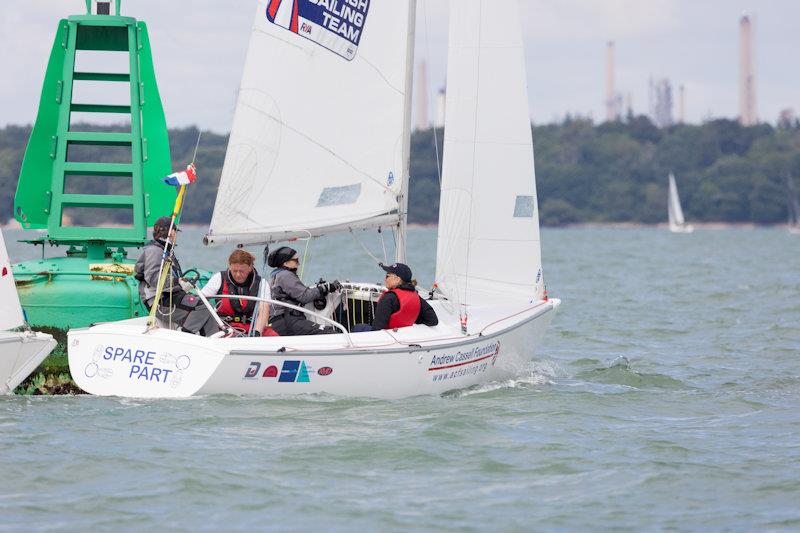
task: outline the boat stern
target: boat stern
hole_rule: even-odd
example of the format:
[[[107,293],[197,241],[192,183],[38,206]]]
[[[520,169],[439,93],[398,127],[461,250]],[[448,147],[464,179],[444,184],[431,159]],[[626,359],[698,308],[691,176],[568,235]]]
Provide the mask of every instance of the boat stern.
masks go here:
[[[202,343],[205,338],[184,333],[157,328],[148,331],[143,324],[127,320],[128,324],[106,324],[70,331],[68,335],[68,356],[71,375],[81,389],[91,394],[105,396],[119,396],[145,398],[170,398],[187,397],[196,393],[208,380],[224,357],[224,353],[212,349]]]

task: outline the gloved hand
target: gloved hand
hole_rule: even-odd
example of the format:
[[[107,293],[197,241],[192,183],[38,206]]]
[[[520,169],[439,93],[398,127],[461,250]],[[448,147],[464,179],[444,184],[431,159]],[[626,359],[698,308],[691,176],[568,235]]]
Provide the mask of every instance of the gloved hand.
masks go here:
[[[333,280],[335,281],[329,282],[329,292],[333,292],[342,290],[342,284],[337,280]]]
[[[260,337],[262,336],[260,331],[256,329],[253,329],[251,333],[253,337]]]
[[[179,283],[184,292],[189,293],[194,289],[194,285],[190,282],[184,278],[179,278]]]
[[[324,297],[325,296],[330,292],[330,284],[331,283],[320,280],[321,281],[317,283],[316,287],[320,292],[320,296]]]

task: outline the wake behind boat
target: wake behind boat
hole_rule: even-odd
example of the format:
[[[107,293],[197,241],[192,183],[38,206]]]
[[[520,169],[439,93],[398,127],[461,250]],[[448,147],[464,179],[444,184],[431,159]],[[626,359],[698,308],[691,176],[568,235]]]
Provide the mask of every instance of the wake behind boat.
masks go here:
[[[56,342],[51,335],[28,330],[20,331],[7,331],[25,325],[24,317],[16,289],[13,275],[2,232],[0,232],[0,298],[2,302],[0,309],[0,394],[10,393],[35,370],[56,346]]]
[[[303,308],[309,320],[339,329],[339,334],[249,338],[206,338],[147,324],[146,318],[109,323],[69,332],[69,361],[73,378],[81,388],[93,394],[141,397],[172,397],[224,393],[270,396],[313,393],[390,398],[439,393],[524,374],[560,301],[546,298],[542,272],[537,201],[523,49],[516,0],[493,2],[491,8],[476,0],[452,0],[446,126],[435,285],[431,291],[420,291],[437,314],[440,323],[351,334],[350,309],[368,317],[384,288],[365,283],[345,283],[341,291],[327,295],[324,309]],[[341,14],[310,1],[282,2],[259,2],[207,245],[267,244],[297,237],[316,237],[337,231],[382,230],[395,234],[397,262],[405,257],[415,0],[359,4],[348,21],[328,22]],[[273,306],[287,304],[266,298]],[[351,32],[332,32],[346,26]]]

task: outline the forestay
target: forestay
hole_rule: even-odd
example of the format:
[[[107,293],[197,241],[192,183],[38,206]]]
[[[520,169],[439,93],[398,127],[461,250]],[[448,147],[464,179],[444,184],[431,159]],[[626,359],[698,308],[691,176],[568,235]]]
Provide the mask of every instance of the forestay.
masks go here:
[[[338,230],[399,224],[408,171],[409,122],[414,0],[373,1],[365,0],[261,0],[258,4],[229,143],[207,242],[264,243],[302,235],[319,235]]]
[[[539,225],[532,142],[523,46],[517,0],[451,0],[442,191],[440,206],[436,282],[445,296],[464,306],[538,300],[543,294]]]
[[[0,300],[2,303],[2,310],[0,313],[0,331],[12,329],[24,324],[24,319],[12,272],[12,268],[1,230],[0,232]]]

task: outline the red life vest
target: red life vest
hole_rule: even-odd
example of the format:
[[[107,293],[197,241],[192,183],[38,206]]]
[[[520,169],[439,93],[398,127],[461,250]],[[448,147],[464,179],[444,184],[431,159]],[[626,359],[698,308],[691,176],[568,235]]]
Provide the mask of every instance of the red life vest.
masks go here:
[[[388,324],[388,328],[391,329],[406,327],[415,324],[420,312],[421,306],[420,298],[416,291],[403,290],[397,289],[392,289],[383,294],[381,298],[390,292],[396,295],[400,304],[400,309],[391,315]]]
[[[244,331],[249,331],[251,321],[256,305],[257,301],[232,298],[223,298],[216,309],[221,318],[235,327]],[[261,278],[254,269],[251,283],[245,287],[241,287],[230,281],[228,270],[220,272],[222,279],[222,285],[220,294],[225,295],[232,294],[246,296],[258,296]]]

